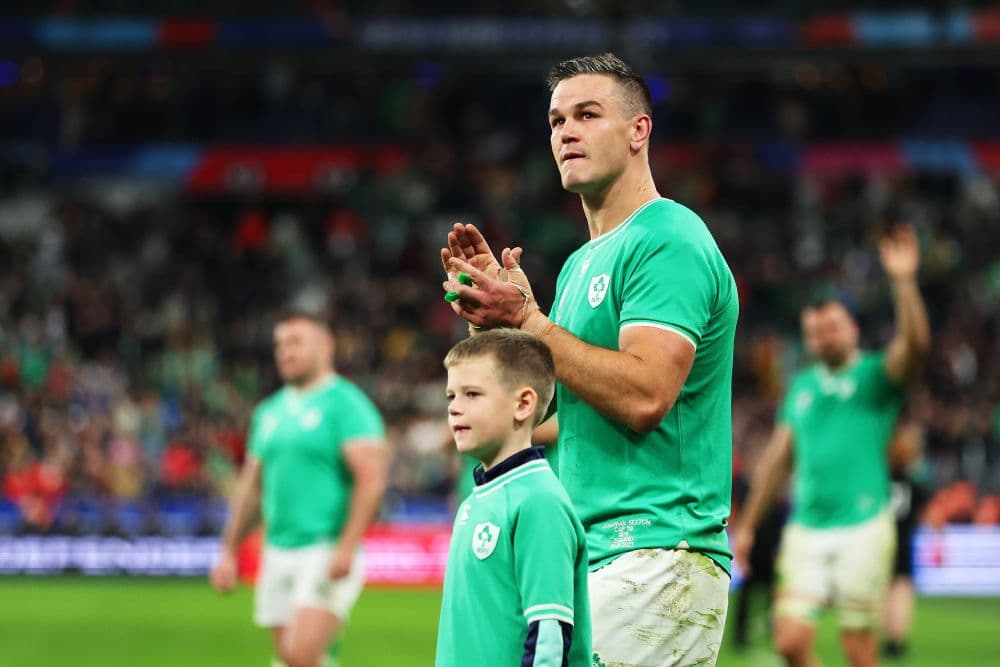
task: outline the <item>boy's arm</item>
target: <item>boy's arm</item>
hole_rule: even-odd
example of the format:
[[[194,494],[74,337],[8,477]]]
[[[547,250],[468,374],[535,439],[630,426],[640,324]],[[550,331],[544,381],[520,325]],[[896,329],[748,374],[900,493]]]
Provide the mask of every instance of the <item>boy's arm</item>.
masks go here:
[[[563,667],[568,664],[568,657],[574,637],[576,606],[574,581],[579,547],[579,540],[573,520],[572,510],[554,496],[540,494],[524,502],[520,510],[513,538],[515,567],[527,632],[522,663],[539,667]]]

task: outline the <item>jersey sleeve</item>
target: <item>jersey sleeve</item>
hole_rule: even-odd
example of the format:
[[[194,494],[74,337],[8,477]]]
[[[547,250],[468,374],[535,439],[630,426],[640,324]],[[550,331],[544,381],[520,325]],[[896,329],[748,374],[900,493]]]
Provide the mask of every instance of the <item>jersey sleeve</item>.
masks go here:
[[[544,493],[531,497],[520,508],[513,538],[516,577],[521,596],[524,616],[527,623],[548,618],[574,623],[574,576],[578,546],[578,538],[569,506],[553,494]]]
[[[351,397],[347,406],[336,406],[342,416],[341,431],[341,438],[342,442],[363,438],[382,439],[385,434],[384,422],[376,406],[361,390],[357,389]]]
[[[717,278],[714,271],[714,264],[706,248],[687,236],[674,236],[664,239],[650,237],[635,249],[637,253],[623,284],[620,327],[645,324],[671,330],[685,337],[697,347],[709,322],[718,291]]]
[[[260,429],[262,406],[258,405],[253,412],[248,427],[248,431],[246,448],[248,452],[257,458],[261,458],[260,445]]]
[[[794,380],[787,389],[778,406],[776,414],[776,421],[778,424],[790,427],[792,416],[792,403],[797,383]]]
[[[554,494],[543,493],[529,498],[520,508],[513,538],[515,569],[524,618],[529,630],[524,653],[531,660],[526,664],[558,667],[565,664],[571,643],[575,612],[574,601],[574,581],[579,537],[575,528],[572,509]]]

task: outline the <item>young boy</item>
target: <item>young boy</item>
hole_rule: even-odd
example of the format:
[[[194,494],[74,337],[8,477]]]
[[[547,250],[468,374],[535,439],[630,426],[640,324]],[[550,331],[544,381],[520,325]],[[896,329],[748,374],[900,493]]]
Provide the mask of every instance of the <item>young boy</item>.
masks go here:
[[[458,509],[447,561],[435,667],[517,667],[588,667],[592,666],[590,617],[587,588],[587,556],[584,532],[566,494],[539,449],[530,445],[532,430],[542,421],[554,391],[554,364],[548,348],[535,337],[509,328],[483,332],[456,345],[443,361],[448,373],[449,422],[459,452],[473,456],[482,463],[474,471],[476,487]]]

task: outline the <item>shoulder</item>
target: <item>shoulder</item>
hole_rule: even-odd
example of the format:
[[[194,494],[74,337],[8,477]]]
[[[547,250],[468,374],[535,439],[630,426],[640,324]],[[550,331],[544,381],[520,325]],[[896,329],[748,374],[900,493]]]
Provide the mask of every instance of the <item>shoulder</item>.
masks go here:
[[[716,256],[721,254],[712,234],[700,216],[685,206],[668,199],[661,199],[651,204],[629,223],[624,236],[633,257],[660,255],[675,259],[685,256],[696,257],[699,264],[714,265]]]
[[[816,371],[815,364],[812,364],[800,369],[793,374],[788,385],[787,394],[795,393],[813,382]]]
[[[253,417],[255,418],[268,412],[278,409],[281,403],[281,398],[286,390],[284,388],[280,388],[271,394],[260,400],[256,405],[253,411]]]
[[[528,475],[517,481],[521,483],[516,485],[516,503],[519,513],[540,511],[549,512],[563,508],[570,509],[572,506],[567,493],[550,468],[547,467],[539,470],[537,474]]]
[[[366,405],[374,405],[372,399],[366,394],[362,388],[350,380],[340,375],[338,375],[330,385],[326,392],[326,401],[339,404],[342,400]]]
[[[652,235],[658,238],[663,238],[680,241],[694,242],[709,236],[707,226],[701,217],[691,209],[671,199],[661,199],[652,203],[640,212],[630,226],[635,228],[635,232],[639,235]]]

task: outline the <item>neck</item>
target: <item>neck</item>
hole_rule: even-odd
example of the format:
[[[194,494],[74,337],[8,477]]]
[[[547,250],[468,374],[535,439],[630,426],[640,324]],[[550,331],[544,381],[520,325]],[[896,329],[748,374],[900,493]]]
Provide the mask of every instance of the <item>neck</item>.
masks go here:
[[[308,391],[322,385],[334,377],[335,373],[332,369],[327,369],[301,380],[288,383],[294,388],[299,391]]]
[[[824,362],[824,366],[831,371],[836,371],[850,366],[857,358],[859,354],[859,349],[854,349],[847,354],[839,364],[833,364]]]
[[[606,187],[596,191],[581,194],[581,200],[588,223],[591,239],[595,239],[611,231],[625,221],[630,214],[644,204],[659,197],[647,161],[631,170],[627,170],[621,176]]]
[[[514,433],[505,441],[503,445],[490,456],[481,458],[480,460],[483,466],[484,471],[488,471],[499,463],[505,460],[517,452],[531,447],[531,432],[529,429],[526,436],[521,435],[521,429]]]

